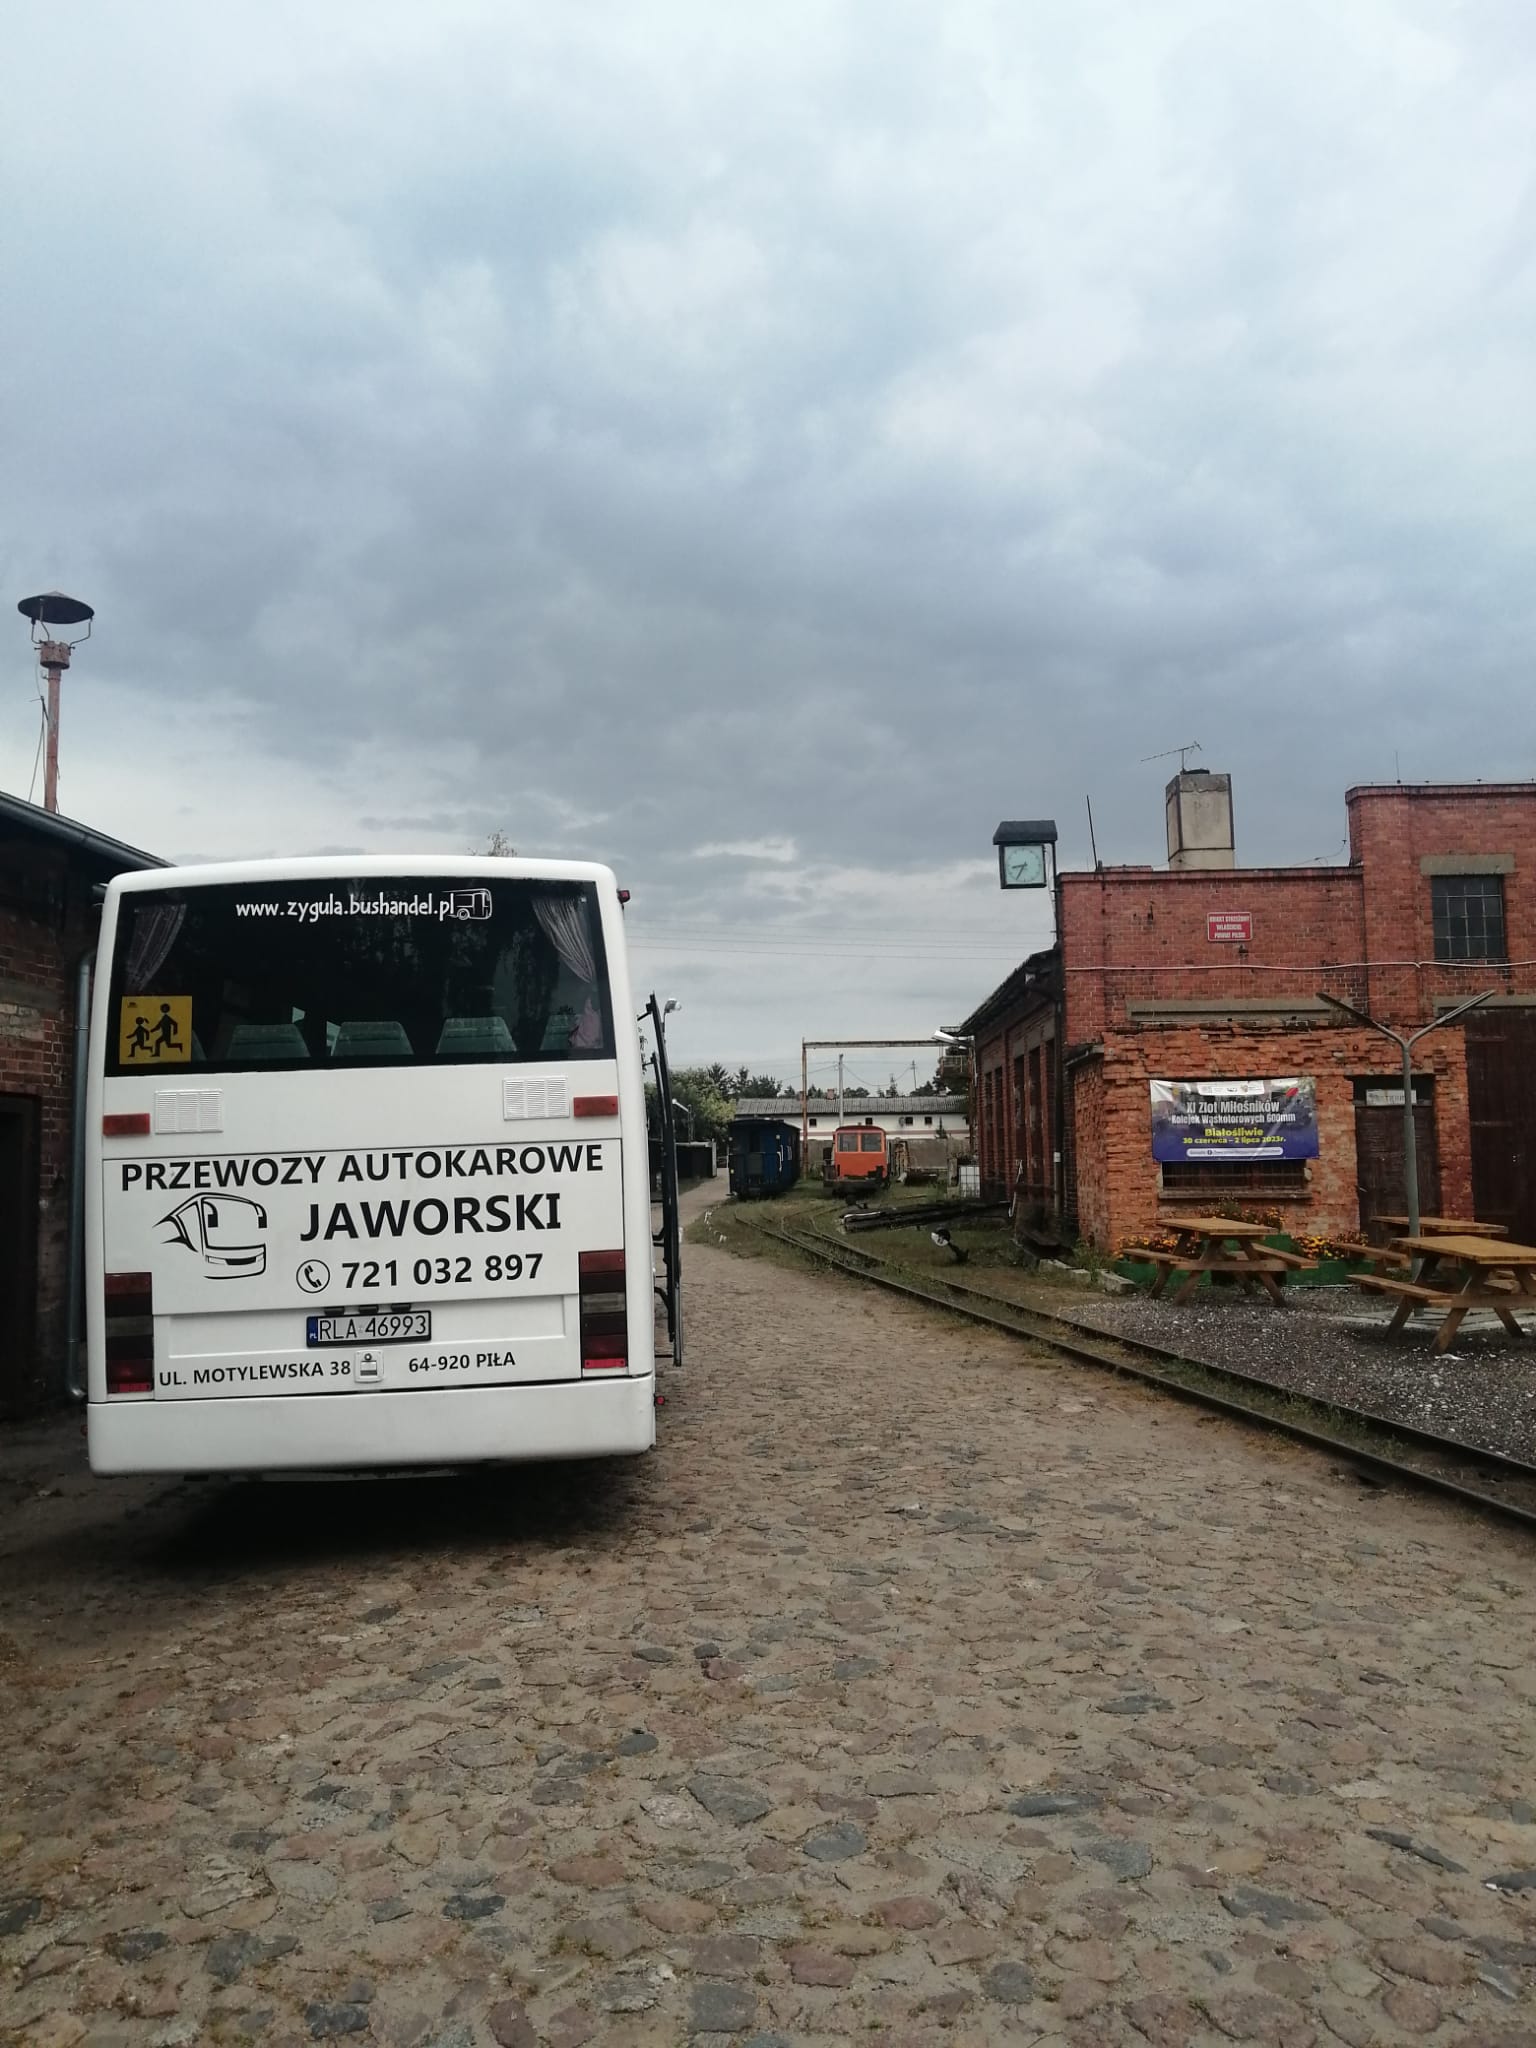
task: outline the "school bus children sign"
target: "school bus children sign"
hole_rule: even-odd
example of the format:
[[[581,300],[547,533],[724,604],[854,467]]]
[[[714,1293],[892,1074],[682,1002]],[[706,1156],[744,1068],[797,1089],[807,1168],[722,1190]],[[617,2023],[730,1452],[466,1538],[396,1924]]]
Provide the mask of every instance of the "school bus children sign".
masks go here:
[[[122,1066],[150,1068],[189,1063],[191,1056],[192,1028],[192,999],[190,995],[158,996],[124,996],[120,1006],[118,1056]]]

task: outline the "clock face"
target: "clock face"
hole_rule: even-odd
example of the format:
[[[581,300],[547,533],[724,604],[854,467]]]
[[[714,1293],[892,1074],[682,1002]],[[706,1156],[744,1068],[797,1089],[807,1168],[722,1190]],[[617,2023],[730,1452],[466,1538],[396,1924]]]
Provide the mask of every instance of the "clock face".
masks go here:
[[[1046,876],[1045,851],[1041,844],[1006,845],[1002,850],[1003,882],[1007,887],[1044,887]]]

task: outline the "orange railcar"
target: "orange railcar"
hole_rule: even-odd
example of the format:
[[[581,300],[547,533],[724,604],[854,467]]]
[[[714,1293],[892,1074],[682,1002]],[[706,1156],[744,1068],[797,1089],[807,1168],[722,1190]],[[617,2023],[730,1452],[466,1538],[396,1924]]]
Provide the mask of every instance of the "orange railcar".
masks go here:
[[[883,1189],[889,1184],[891,1173],[890,1143],[885,1132],[872,1126],[840,1126],[834,1134],[827,1163],[826,1179],[833,1190],[869,1193]]]

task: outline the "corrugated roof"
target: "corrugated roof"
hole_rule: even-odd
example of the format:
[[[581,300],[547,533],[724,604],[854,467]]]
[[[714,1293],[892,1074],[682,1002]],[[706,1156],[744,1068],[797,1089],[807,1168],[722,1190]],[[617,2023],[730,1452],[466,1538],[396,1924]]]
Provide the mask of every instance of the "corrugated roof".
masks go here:
[[[1031,955],[996,988],[977,1007],[957,1028],[961,1036],[974,1038],[1001,1013],[1023,1003],[1033,993],[1042,1004],[1054,997],[1057,952],[1054,946]]]
[[[851,1122],[870,1114],[943,1114],[952,1119],[964,1120],[968,1111],[964,1095],[942,1096],[845,1096],[844,1115]],[[737,1116],[778,1117],[794,1122],[800,1119],[800,1099],[796,1095],[773,1098],[744,1098],[735,1104],[733,1114]],[[834,1097],[810,1098],[809,1109],[812,1115],[836,1114],[837,1105]]]
[[[0,791],[0,820],[81,853],[105,866],[113,873],[167,866],[172,864],[161,857],[130,846],[77,821],[49,811]]]

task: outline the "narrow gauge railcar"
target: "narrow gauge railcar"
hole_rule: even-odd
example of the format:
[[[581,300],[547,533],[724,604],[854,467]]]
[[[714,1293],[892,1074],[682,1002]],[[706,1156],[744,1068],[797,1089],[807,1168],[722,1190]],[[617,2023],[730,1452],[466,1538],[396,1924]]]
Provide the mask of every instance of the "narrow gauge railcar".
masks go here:
[[[793,1125],[779,1118],[746,1116],[734,1118],[729,1129],[729,1182],[731,1193],[740,1198],[766,1197],[792,1190],[800,1174],[800,1138]]]
[[[885,1132],[872,1125],[839,1126],[834,1135],[824,1169],[824,1177],[828,1186],[838,1192],[870,1193],[885,1189],[891,1178],[890,1142]]]

